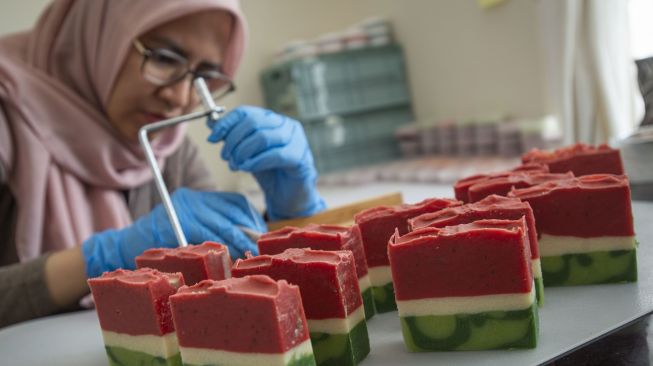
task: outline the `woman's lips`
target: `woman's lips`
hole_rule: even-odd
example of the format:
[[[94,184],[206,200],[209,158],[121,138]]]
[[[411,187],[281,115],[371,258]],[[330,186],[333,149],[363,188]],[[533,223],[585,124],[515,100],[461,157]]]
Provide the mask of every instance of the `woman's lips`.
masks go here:
[[[166,116],[161,114],[151,113],[144,113],[146,123],[152,123],[157,122],[168,118],[170,118]]]

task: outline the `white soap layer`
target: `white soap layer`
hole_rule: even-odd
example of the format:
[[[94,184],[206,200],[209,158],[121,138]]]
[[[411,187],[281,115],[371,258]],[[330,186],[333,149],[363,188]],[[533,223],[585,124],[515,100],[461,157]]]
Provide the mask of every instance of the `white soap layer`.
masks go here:
[[[392,275],[391,271],[390,266],[379,266],[375,267],[369,267],[368,272],[370,279],[371,285],[374,287],[381,287],[387,284],[392,282]]]
[[[448,297],[411,300],[397,301],[398,313],[401,317],[412,316],[442,315],[465,314],[472,314],[493,311],[505,311],[522,310],[531,307],[535,300],[535,289],[533,285],[531,291],[526,293],[503,294],[474,296]]]
[[[310,332],[315,333],[344,334],[348,333],[361,321],[365,319],[364,307],[361,305],[353,312],[345,318],[312,319],[307,319],[307,324]]]
[[[359,286],[361,293],[371,287],[370,277],[369,274],[366,274],[366,275],[358,279],[359,285]]]
[[[539,257],[538,259],[531,260],[531,265],[532,273],[534,278],[542,278],[542,276],[541,263]]]
[[[235,366],[252,366],[256,365],[263,366],[285,366],[294,357],[298,359],[307,355],[312,356],[313,352],[310,339],[307,340],[284,353],[268,354],[270,353],[247,353],[226,351],[214,349],[210,349],[189,347],[180,347],[183,364],[202,365],[215,364]]]
[[[172,332],[162,336],[150,335],[132,335],[103,330],[102,333],[105,345],[109,347],[118,347],[137,352],[141,352],[158,357],[168,358],[179,353],[179,349],[176,334]]]
[[[587,253],[600,251],[631,250],[636,248],[636,240],[634,236],[608,236],[588,238],[569,236],[558,236],[543,234],[539,242],[540,257],[557,256],[566,254]]]

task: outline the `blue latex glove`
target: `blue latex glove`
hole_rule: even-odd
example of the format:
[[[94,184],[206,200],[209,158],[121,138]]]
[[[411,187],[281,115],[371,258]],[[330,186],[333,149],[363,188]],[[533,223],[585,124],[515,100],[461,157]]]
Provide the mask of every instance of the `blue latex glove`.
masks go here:
[[[315,169],[312,155],[301,124],[292,119],[265,109],[249,106],[242,106],[231,111],[217,121],[209,121],[208,125],[212,130],[208,140],[214,143],[225,140],[221,155],[224,160],[228,161],[230,169],[251,172],[264,192],[268,215],[271,220],[278,220],[311,215],[323,210],[326,206],[316,188],[317,173]]]
[[[199,244],[205,241],[214,241],[227,245],[232,259],[243,257],[246,251],[258,252],[257,245],[236,226],[243,226],[262,233],[267,231],[263,218],[249,203],[245,197],[236,193],[196,191],[181,187],[172,194],[171,198],[187,241],[191,244]],[[120,268],[135,269],[135,258],[147,249],[157,247],[176,247],[178,243],[164,206],[160,203],[148,214],[141,217],[128,227],[119,230],[111,229],[93,235],[82,244],[82,251],[86,265],[87,277],[96,277],[107,271],[111,271]]]

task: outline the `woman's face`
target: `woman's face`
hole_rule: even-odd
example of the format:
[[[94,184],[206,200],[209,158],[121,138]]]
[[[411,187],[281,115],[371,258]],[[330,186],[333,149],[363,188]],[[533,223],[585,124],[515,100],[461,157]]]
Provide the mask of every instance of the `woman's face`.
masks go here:
[[[108,101],[106,112],[111,123],[125,139],[137,142],[139,130],[143,125],[164,119],[178,116],[190,112],[198,105],[199,101],[193,89],[190,75],[174,84],[163,86],[157,86],[145,79],[141,73],[143,56],[132,46],[119,73]],[[210,11],[201,13],[195,13],[163,24],[140,36],[138,40],[148,49],[166,49],[186,58],[189,62],[188,67],[193,70],[209,70],[214,69],[221,71],[225,49],[229,40],[233,22],[231,15],[222,11]]]

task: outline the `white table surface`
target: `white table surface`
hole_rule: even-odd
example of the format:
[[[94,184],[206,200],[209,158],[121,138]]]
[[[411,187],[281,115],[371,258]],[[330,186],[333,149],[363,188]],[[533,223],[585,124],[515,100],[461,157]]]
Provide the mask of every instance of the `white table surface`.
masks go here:
[[[604,335],[653,311],[653,273],[650,269],[653,264],[653,203],[634,202],[635,227],[640,244],[638,252],[639,279],[638,283],[562,288],[545,288],[545,306],[540,309],[540,335],[538,347],[532,350],[468,352],[409,353],[405,350],[396,313],[379,314],[368,322],[372,352],[361,366],[490,365],[537,365],[543,363]],[[84,366],[109,365],[104,351],[98,320],[93,310],[49,317],[23,323],[0,330],[0,362],[3,366],[26,365],[49,365]],[[336,205],[398,190],[395,185],[383,184],[369,187],[330,188],[322,190],[328,202]],[[441,186],[419,185],[402,185],[405,202],[413,202],[428,196],[450,196],[452,191]]]

